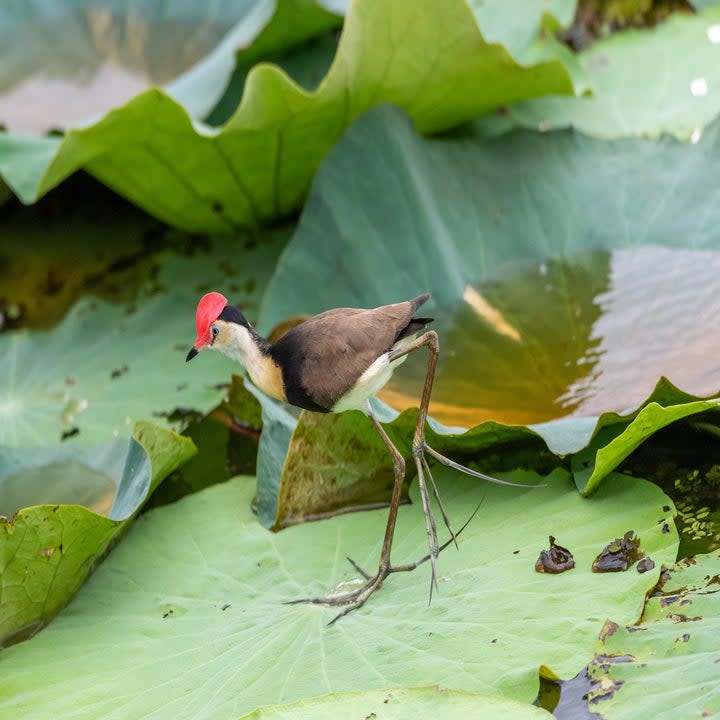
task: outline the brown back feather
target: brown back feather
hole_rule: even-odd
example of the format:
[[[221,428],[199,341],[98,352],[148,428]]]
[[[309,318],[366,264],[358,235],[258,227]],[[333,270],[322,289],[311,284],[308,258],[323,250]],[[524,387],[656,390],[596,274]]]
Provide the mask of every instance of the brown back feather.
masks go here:
[[[424,295],[412,300],[371,309],[339,308],[319,314],[292,329],[270,348],[270,353],[282,368],[286,395],[291,404],[317,411],[329,411],[341,397],[351,389],[360,375],[399,340],[421,330],[431,320],[427,318],[413,318],[415,310],[428,299],[429,295]]]

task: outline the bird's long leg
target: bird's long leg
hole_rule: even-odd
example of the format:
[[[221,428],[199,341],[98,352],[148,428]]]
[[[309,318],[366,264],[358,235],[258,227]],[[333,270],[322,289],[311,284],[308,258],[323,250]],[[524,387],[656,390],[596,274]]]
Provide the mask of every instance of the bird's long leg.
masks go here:
[[[525,484],[509,482],[474,470],[456,462],[438,452],[428,445],[425,440],[425,428],[439,350],[439,340],[436,331],[429,331],[424,334],[402,348],[397,350],[389,355],[389,363],[426,345],[427,345],[430,353],[416,427],[412,443],[412,453],[414,458],[423,457],[425,451],[435,459],[447,466],[471,476],[501,485],[526,488],[540,486],[534,485],[530,486]],[[452,533],[451,528],[447,529]]]
[[[411,570],[418,564],[393,568],[391,564],[391,552],[397,517],[405,476],[405,461],[379,421],[368,409],[368,415],[391,455],[394,469],[394,483],[377,574],[371,576],[351,560],[352,564],[367,581],[355,590],[329,595],[325,597],[301,599],[291,603],[307,602],[332,606],[343,606],[343,610],[331,622],[362,606],[371,595],[381,587],[386,577],[393,572]],[[426,470],[430,478],[434,495],[439,496],[424,456],[424,430],[439,348],[438,335],[431,331],[408,343],[402,350],[390,355],[389,362],[426,345],[430,348],[430,355],[420,407],[420,412],[412,443],[412,453],[418,476],[418,486],[422,502],[429,552],[427,558],[431,564],[431,583],[430,596],[437,585],[436,570],[436,561],[441,549],[438,542],[436,525],[429,498],[426,480]],[[444,508],[442,514],[452,538],[444,546],[455,541],[456,535],[451,528]]]
[[[417,470],[418,486],[423,506],[429,553],[417,562],[400,566],[392,566],[390,556],[405,474],[405,461],[378,420],[368,411],[369,416],[392,456],[395,480],[377,574],[371,576],[350,559],[353,565],[366,581],[363,585],[354,590],[318,598],[308,598],[291,601],[287,604],[310,603],[331,606],[343,606],[343,610],[331,620],[330,625],[351,611],[362,606],[373,593],[381,587],[385,579],[390,573],[410,571],[429,559],[431,565],[431,583],[430,596],[437,585],[436,570],[436,560],[440,552],[456,540],[459,534],[469,524],[469,519],[457,533],[453,531],[442,503],[425,456],[426,451],[436,460],[466,474],[499,484],[523,487],[529,486],[504,481],[468,468],[444,456],[427,445],[425,439],[425,427],[439,351],[439,340],[435,331],[429,331],[389,355],[389,363],[426,345],[430,351],[417,422],[412,441],[412,456]],[[439,505],[445,525],[450,533],[450,539],[441,545],[438,544],[436,525],[428,493],[426,475],[430,482],[433,494]]]
[[[308,598],[292,601],[288,604],[306,603],[321,604],[331,606],[343,606],[343,610],[332,620],[330,624],[357,608],[361,607],[372,594],[381,587],[386,577],[393,572],[413,570],[410,566],[391,568],[391,555],[392,545],[405,476],[405,460],[385,431],[383,427],[374,415],[368,411],[369,416],[392,457],[394,472],[394,484],[377,572],[372,577],[352,560],[348,559],[358,572],[365,578],[366,582],[361,586],[351,591],[334,594],[318,598]]]
[[[425,443],[424,431],[439,352],[439,340],[436,332],[429,331],[395,352],[391,353],[388,359],[391,362],[422,347],[427,346],[429,351],[429,356],[416,426],[412,442],[412,455],[416,466],[418,481],[418,487],[421,495],[427,535],[431,566],[431,577],[430,600],[432,597],[433,588],[437,587],[436,566],[436,561],[438,554],[438,544],[436,524],[428,496],[425,475],[425,469],[429,469],[424,457]],[[443,520],[454,542],[455,534],[450,526],[447,516],[443,510]],[[435,495],[437,493],[434,481],[430,476]]]
[[[432,565],[432,578],[436,585],[435,562],[438,555],[449,543],[455,540],[454,532],[450,541],[439,547],[437,543],[437,534],[434,520],[430,506],[426,485],[422,473],[425,464],[424,456],[420,461],[416,461],[427,530],[430,553],[415,563],[395,567],[391,566],[391,552],[397,518],[405,476],[405,460],[392,441],[381,424],[373,414],[368,411],[369,416],[392,457],[394,470],[394,483],[384,538],[377,572],[374,576],[370,575],[349,558],[348,559],[355,568],[367,581],[355,590],[319,598],[309,598],[292,601],[288,604],[307,603],[322,604],[330,606],[343,606],[343,610],[332,620],[330,624],[357,608],[361,607],[372,594],[381,587],[386,577],[391,573],[410,571],[429,559]]]
[[[475,471],[448,458],[427,445],[425,438],[425,428],[439,352],[439,339],[436,332],[429,331],[389,355],[389,363],[427,345],[429,352],[427,368],[415,431],[412,442],[412,453],[417,469],[419,490],[420,490],[428,535],[428,543],[432,572],[430,597],[432,597],[433,586],[437,586],[435,570],[435,560],[438,554],[438,545],[435,522],[427,495],[426,473],[430,481],[434,496],[440,508],[444,523],[451,536],[451,541],[455,542],[456,534],[452,529],[448,517],[440,500],[439,494],[425,457],[425,452],[438,461],[465,474],[498,484],[522,487],[529,486],[509,482]]]

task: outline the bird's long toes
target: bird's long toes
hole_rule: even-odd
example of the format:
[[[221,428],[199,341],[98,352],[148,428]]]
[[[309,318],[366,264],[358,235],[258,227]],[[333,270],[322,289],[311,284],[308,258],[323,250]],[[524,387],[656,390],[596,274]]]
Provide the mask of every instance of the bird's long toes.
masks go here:
[[[434,497],[439,509],[445,526],[450,535],[451,540],[455,545],[457,550],[459,548],[457,541],[457,534],[453,529],[450,523],[449,517],[442,502],[441,498],[430,467],[424,454],[422,455],[421,461]]]
[[[360,593],[350,602],[346,603],[343,609],[329,621],[328,625],[332,625],[338,620],[353,611],[362,607],[372,594],[379,588],[382,583],[381,579],[376,585],[375,582],[366,584],[361,593]],[[373,582],[377,579],[373,578]]]
[[[313,598],[304,598],[288,601],[284,603],[292,605],[299,604],[317,604],[332,607],[343,606],[344,610],[332,620],[330,624],[334,623],[337,619],[362,606],[372,594],[380,588],[385,578],[395,570],[388,568],[380,568],[374,576],[366,576],[366,582],[355,589],[343,592],[332,592],[325,596]]]
[[[533,485],[529,485],[521,483],[515,483],[503,480],[472,469],[454,461],[435,450],[430,446],[423,442],[424,451],[428,453],[433,458],[445,466],[452,468],[469,476],[484,480],[496,484],[523,488],[540,487],[544,487],[544,484]]]

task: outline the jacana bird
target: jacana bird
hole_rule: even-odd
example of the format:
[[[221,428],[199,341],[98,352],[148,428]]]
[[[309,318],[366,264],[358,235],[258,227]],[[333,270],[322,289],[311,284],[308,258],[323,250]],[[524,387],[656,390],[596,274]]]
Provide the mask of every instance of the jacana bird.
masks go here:
[[[516,485],[467,468],[440,454],[426,444],[424,432],[439,350],[438,334],[425,328],[433,319],[414,315],[431,295],[424,294],[410,300],[371,309],[336,308],[314,316],[294,327],[272,344],[260,336],[237,307],[231,306],[222,294],[212,291],[200,299],[196,314],[197,337],[186,357],[187,362],[205,348],[220,351],[244,366],[252,382],[267,395],[306,410],[325,413],[337,413],[352,409],[361,410],[370,418],[392,456],[394,468],[394,484],[377,574],[370,576],[363,572],[367,582],[355,590],[322,598],[310,598],[298,601],[345,607],[332,621],[363,605],[391,573],[413,569],[421,562],[400,566],[391,566],[391,549],[405,472],[405,460],[371,410],[369,399],[383,387],[408,354],[422,347],[429,348],[429,357],[417,422],[412,442],[412,451],[424,513],[431,565],[431,588],[437,584],[435,565],[439,551],[436,526],[426,484],[428,478],[453,542],[456,537],[444,511],[425,455],[471,476],[499,484]]]

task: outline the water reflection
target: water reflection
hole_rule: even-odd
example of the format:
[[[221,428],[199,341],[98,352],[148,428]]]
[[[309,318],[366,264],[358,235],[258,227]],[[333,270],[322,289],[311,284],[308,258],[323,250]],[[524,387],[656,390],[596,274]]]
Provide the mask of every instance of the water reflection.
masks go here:
[[[22,13],[0,12],[0,41],[4,60],[0,66],[0,123],[10,131],[22,134],[42,134],[53,128],[68,126],[123,103],[147,87],[168,82],[192,66],[214,48],[242,14],[243,8],[235,8],[227,1],[207,10],[201,3],[177,2],[170,5],[137,4],[127,9],[116,8],[107,0],[94,0],[79,8],[61,7],[34,16],[30,9]]]
[[[664,375],[684,390],[699,395],[714,393],[720,386],[720,364],[717,353],[720,334],[720,253],[709,251],[675,250],[654,246],[647,246],[632,250],[619,250],[613,253],[609,288],[595,299],[601,313],[594,325],[590,339],[596,348],[585,360],[593,365],[593,371],[568,387],[566,393],[558,399],[562,406],[572,408],[575,415],[594,415],[609,409],[621,410],[642,402],[652,389],[659,376]]]
[[[714,351],[720,331],[720,253],[647,246],[610,252],[595,251],[558,261],[514,263],[497,274],[493,282],[469,287],[462,301],[434,312],[443,347],[431,413],[443,422],[468,426],[489,419],[521,423],[537,422],[572,415],[594,415],[611,410],[623,410],[644,401],[662,374],[690,393],[709,394],[720,388],[720,369]],[[425,366],[425,357],[411,358],[381,397],[399,409],[416,405]]]
[[[81,462],[70,460],[47,464],[40,467],[25,468],[19,472],[3,479],[2,502],[0,506],[0,515],[11,518],[20,508],[40,504],[69,504],[86,506],[100,515],[107,516],[112,506],[116,492],[116,483],[111,477]]]

